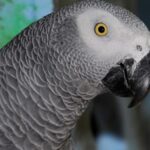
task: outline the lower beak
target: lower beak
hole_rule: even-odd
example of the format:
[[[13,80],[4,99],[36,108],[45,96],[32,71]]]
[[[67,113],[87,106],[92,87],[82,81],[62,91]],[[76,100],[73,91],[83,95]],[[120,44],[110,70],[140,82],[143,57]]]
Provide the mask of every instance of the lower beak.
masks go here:
[[[134,69],[134,73],[132,73],[133,71],[134,62],[135,62],[133,58],[129,59],[127,59],[119,64],[118,66],[111,68],[111,69],[104,79],[102,81],[104,85],[108,88],[115,94],[119,96],[127,97],[131,97],[133,98],[131,102],[128,107],[131,108],[140,104],[148,93],[150,88],[150,53],[142,59],[137,65],[135,71]]]

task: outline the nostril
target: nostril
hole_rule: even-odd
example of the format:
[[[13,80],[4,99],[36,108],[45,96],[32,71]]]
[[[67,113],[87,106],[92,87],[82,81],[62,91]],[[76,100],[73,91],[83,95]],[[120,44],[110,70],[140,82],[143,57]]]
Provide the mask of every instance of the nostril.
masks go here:
[[[143,49],[141,45],[137,45],[136,48],[138,51],[142,51]]]

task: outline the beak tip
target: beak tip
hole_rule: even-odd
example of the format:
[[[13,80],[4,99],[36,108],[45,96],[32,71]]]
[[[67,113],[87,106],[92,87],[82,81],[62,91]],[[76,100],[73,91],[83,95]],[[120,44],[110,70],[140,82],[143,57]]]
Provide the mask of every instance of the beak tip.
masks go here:
[[[141,100],[135,99],[134,98],[128,106],[129,109],[134,108],[140,105],[141,104]]]
[[[131,102],[128,106],[129,109],[133,108],[135,106],[135,102],[133,101],[131,101]]]

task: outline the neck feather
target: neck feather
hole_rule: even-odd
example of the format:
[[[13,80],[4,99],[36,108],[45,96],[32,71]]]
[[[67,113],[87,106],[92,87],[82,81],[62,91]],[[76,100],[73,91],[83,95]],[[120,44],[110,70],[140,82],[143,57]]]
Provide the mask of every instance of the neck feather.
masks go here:
[[[11,50],[6,53],[4,51],[0,57],[4,64],[0,66],[0,72],[2,72],[2,76],[0,78],[1,83],[0,98],[0,104],[1,116],[0,123],[1,125],[0,130],[3,131],[9,141],[12,142],[16,149],[21,150],[28,145],[32,148],[39,148],[45,150],[47,147],[54,150],[59,149],[63,149],[67,140],[70,137],[72,129],[74,128],[79,117],[82,115],[91,99],[93,99],[98,93],[95,87],[91,85],[88,81],[82,79],[77,76],[70,70],[64,64],[63,69],[60,63],[53,63],[54,60],[49,61],[47,57],[46,52],[43,56],[45,61],[37,58],[40,53],[33,54],[35,53],[32,50],[32,58],[27,56],[27,51],[22,54],[20,52],[20,57],[24,57],[24,59],[18,59],[13,53],[17,54],[17,51],[11,51]],[[14,57],[8,57],[12,55]]]

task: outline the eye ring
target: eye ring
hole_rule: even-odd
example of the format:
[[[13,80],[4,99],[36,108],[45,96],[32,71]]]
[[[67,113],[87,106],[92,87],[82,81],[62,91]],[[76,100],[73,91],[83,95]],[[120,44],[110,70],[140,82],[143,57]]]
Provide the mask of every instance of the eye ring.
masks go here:
[[[96,35],[101,36],[106,36],[108,33],[108,29],[107,25],[101,22],[99,24],[98,22],[95,26],[95,31]]]

